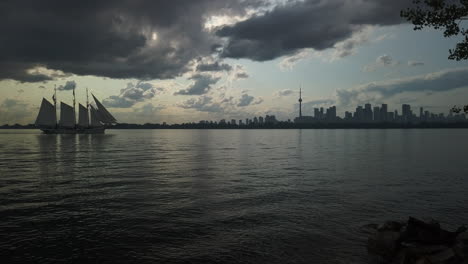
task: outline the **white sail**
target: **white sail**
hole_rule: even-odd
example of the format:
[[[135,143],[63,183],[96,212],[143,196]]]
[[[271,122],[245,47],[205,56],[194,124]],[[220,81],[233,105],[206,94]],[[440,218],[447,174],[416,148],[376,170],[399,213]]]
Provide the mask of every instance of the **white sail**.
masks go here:
[[[78,125],[82,127],[88,127],[89,125],[89,117],[87,108],[85,107],[81,104],[79,104],[79,118]]]
[[[93,96],[94,100],[98,108],[99,113],[101,121],[104,123],[116,123],[116,120],[107,110],[99,101],[93,94]]]
[[[54,127],[56,126],[56,116],[55,109],[54,105],[44,98],[43,98],[39,112],[39,113],[35,122],[36,127],[37,126]]]
[[[94,127],[101,127],[102,125],[100,121],[100,119],[99,114],[97,109],[95,109],[91,104],[90,106],[90,110],[91,122],[91,126]]]
[[[61,101],[61,105],[60,120],[59,125],[63,127],[69,127],[67,128],[75,127],[76,122],[73,107],[70,106],[62,102]]]

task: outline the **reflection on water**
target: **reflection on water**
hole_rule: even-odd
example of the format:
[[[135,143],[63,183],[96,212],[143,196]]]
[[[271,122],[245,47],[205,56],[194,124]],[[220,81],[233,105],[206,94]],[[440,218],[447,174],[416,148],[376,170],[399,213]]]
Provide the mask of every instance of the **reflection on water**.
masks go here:
[[[467,130],[158,130],[110,131],[104,135],[44,135],[28,130],[0,132],[0,213],[2,217],[0,224],[0,263],[107,262],[172,263],[361,263],[366,261],[365,236],[359,229],[363,224],[396,218],[401,219],[409,216],[437,218],[449,227],[468,222],[466,195],[468,169],[463,153],[468,148]]]

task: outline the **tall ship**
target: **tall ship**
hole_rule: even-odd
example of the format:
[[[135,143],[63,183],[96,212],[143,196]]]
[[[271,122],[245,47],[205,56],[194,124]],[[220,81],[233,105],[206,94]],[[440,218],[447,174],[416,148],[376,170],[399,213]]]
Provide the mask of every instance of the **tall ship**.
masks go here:
[[[79,102],[78,111],[78,122],[76,122],[75,91],[73,88],[73,107],[63,102],[60,102],[60,118],[57,123],[57,89],[55,88],[53,99],[53,104],[46,99],[43,98],[37,118],[35,122],[35,125],[46,134],[103,134],[107,126],[117,123],[117,121],[94,95],[92,94],[96,107],[90,104],[88,98],[88,89],[86,92],[87,101],[85,107]]]

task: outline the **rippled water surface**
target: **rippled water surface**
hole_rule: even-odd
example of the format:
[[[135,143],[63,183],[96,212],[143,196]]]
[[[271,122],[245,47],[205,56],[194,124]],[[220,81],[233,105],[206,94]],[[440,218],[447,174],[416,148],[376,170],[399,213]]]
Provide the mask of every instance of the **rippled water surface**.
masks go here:
[[[365,263],[367,259],[365,247],[366,236],[361,227],[366,224],[391,219],[405,219],[409,216],[438,219],[448,228],[468,222],[468,130],[417,130],[108,130],[105,135],[43,135],[35,130],[0,130],[0,259],[2,263],[264,263]]]

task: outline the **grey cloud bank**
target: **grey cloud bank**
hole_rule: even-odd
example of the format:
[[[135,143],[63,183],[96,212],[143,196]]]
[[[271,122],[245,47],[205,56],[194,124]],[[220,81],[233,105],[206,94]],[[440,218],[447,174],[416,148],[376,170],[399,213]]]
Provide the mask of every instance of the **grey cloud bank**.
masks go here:
[[[226,38],[227,42],[221,52],[221,56],[232,58],[247,58],[258,61],[265,61],[274,59],[281,56],[293,54],[300,49],[309,48],[320,50],[331,48],[336,44],[351,38],[366,26],[373,25],[396,25],[404,22],[399,16],[399,12],[412,2],[405,0],[392,1],[391,6],[387,0],[369,0],[359,1],[331,0],[325,1],[307,0],[291,2],[287,4],[278,6],[263,15],[258,15],[234,25],[221,28],[215,33],[219,36]],[[354,45],[349,45],[351,50]]]
[[[459,68],[455,69],[451,69],[408,78],[396,79],[388,81],[369,83],[355,88],[338,90],[336,91],[337,102],[341,105],[350,105],[356,103],[363,103],[371,99],[379,98],[384,99],[407,92],[442,92],[464,87],[468,86],[468,68]]]

